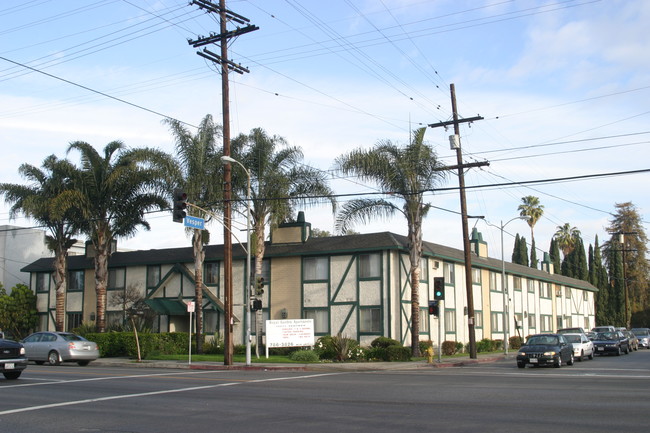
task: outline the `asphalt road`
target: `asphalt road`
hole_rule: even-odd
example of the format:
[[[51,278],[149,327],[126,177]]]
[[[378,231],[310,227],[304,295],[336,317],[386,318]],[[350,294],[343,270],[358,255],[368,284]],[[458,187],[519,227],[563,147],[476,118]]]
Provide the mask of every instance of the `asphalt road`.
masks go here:
[[[0,433],[95,432],[136,433],[195,432],[399,432],[405,431],[444,432],[546,432],[553,430],[572,432],[648,432],[646,417],[650,410],[650,350],[645,350],[618,357],[601,357],[561,368],[517,368],[513,359],[465,367],[371,372],[207,371],[65,365],[56,367],[30,365],[17,382],[0,379]]]

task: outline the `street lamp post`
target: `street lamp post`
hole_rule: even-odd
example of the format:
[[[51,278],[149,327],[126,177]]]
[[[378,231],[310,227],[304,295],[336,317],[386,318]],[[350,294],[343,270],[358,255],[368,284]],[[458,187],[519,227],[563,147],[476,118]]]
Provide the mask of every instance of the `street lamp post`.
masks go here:
[[[504,229],[506,225],[515,220],[520,219],[528,220],[529,216],[520,216],[511,219],[504,224],[502,219],[500,227],[501,241],[501,259],[502,263],[501,282],[502,290],[503,294],[504,314],[503,318],[504,334],[503,344],[504,348],[504,354],[507,355],[508,353],[509,324],[508,317],[508,290],[506,284],[507,281],[505,271],[504,246]]]
[[[236,163],[243,169],[247,176],[247,194],[246,198],[247,206],[247,238],[246,251],[247,255],[246,260],[246,268],[244,285],[246,293],[245,319],[246,333],[246,364],[247,366],[251,365],[251,316],[250,305],[251,295],[250,291],[251,255],[251,178],[250,171],[244,167],[244,165],[234,158],[227,156],[222,156],[221,159],[224,164],[229,163]]]

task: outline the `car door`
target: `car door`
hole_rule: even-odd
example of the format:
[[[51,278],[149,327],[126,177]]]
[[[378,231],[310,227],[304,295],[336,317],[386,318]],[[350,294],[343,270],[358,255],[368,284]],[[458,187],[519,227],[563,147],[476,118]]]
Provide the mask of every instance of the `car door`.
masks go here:
[[[573,353],[573,348],[572,344],[567,341],[564,336],[558,334],[560,349],[560,356],[564,363],[565,362],[569,362]]]
[[[44,356],[42,354],[42,349],[41,340],[43,336],[43,333],[36,333],[29,336],[22,341],[22,343],[25,347],[26,355],[29,360],[44,360]]]

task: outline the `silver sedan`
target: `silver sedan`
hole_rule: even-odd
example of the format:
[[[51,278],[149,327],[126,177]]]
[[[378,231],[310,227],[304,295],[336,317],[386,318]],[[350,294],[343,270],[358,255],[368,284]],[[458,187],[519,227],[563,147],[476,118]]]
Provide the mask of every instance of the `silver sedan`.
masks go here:
[[[62,362],[75,362],[82,366],[88,365],[92,361],[99,357],[99,349],[97,344],[75,334],[66,332],[37,332],[29,336],[22,341],[25,348],[27,358],[35,363],[40,365],[46,362],[52,365],[58,365]]]
[[[572,344],[574,353],[574,358],[579,361],[582,361],[586,357],[589,359],[593,359],[595,350],[594,347],[593,342],[586,337],[585,334],[572,333],[570,334],[564,334],[564,335],[568,342]]]

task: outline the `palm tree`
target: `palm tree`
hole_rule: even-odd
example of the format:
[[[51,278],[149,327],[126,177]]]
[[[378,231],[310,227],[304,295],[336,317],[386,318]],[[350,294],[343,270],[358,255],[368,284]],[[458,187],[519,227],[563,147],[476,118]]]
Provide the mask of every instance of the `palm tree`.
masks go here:
[[[87,142],[77,141],[69,144],[68,153],[74,150],[79,151],[81,158],[81,166],[76,170],[74,189],[63,193],[57,201],[59,215],[76,208],[84,220],[82,232],[89,236],[95,251],[94,263],[95,277],[97,330],[104,333],[106,326],[106,292],[108,276],[108,262],[113,241],[120,237],[129,237],[134,235],[140,227],[151,228],[144,217],[146,212],[156,209],[163,210],[169,208],[167,197],[171,195],[169,189],[174,173],[175,164],[169,155],[161,151],[145,148],[127,149],[121,141],[110,142],[104,147],[103,156]]]
[[[165,118],[164,122],[168,124],[174,137],[176,155],[179,161],[180,178],[178,186],[187,193],[189,201],[196,206],[191,207],[190,212],[195,216],[210,220],[213,213],[220,212],[218,205],[222,197],[222,184],[217,181],[222,164],[217,154],[217,140],[221,133],[221,125],[214,124],[212,116],[208,114],[202,120],[197,131],[194,135],[177,120]],[[196,336],[197,352],[202,354],[203,316],[202,312],[203,298],[203,270],[205,255],[204,245],[209,242],[209,232],[205,230],[187,228],[192,234],[195,281],[195,302],[200,307],[196,309]]]
[[[307,206],[321,203],[325,200],[329,201],[334,212],[336,208],[336,202],[333,196],[333,192],[328,185],[325,173],[302,164],[303,154],[299,147],[288,146],[284,138],[276,135],[270,136],[261,128],[253,128],[248,135],[242,133],[231,141],[231,149],[233,157],[241,162],[249,171],[251,178],[253,240],[251,248],[255,253],[255,274],[261,276],[265,251],[266,226],[274,227],[294,216],[296,206],[301,205]],[[235,192],[241,197],[245,196],[246,182],[244,177],[234,170],[233,175]],[[261,311],[258,311],[257,321],[258,329],[257,335],[260,337]],[[272,201],[267,198],[278,198]]]
[[[405,147],[399,147],[388,140],[381,141],[373,148],[369,150],[357,149],[336,159],[336,165],[346,175],[356,175],[363,180],[377,183],[385,193],[390,193],[392,197],[400,199],[401,206],[396,205],[393,201],[382,198],[352,200],[348,202],[337,216],[336,227],[338,231],[345,231],[355,222],[367,222],[376,217],[389,217],[399,212],[406,218],[408,227],[411,291],[411,345],[413,356],[419,356],[419,297],[420,263],[422,252],[422,221],[432,206],[424,201],[424,193],[433,189],[444,177],[440,163],[434,150],[424,142],[425,127],[413,131],[411,143]]]
[[[9,213],[13,219],[19,212],[46,228],[49,233],[45,237],[47,248],[54,252],[54,277],[56,300],[55,326],[57,331],[63,331],[65,324],[65,302],[67,267],[67,252],[76,241],[73,237],[79,231],[80,221],[75,219],[77,215],[73,212],[69,212],[59,217],[54,217],[52,210],[59,195],[72,187],[70,176],[74,171],[74,166],[66,160],[60,160],[54,155],[50,155],[42,162],[42,170],[29,164],[22,164],[18,170],[22,177],[28,180],[28,185],[6,183],[0,184],[0,193],[4,194],[7,203],[14,203]]]
[[[561,226],[557,226],[557,230],[555,234],[554,233],[554,238],[557,242],[558,247],[562,250],[563,256],[566,258],[575,248],[581,234],[579,230],[575,227],[572,227],[569,223],[565,223],[565,224]]]
[[[544,210],[544,206],[540,204],[539,198],[534,196],[526,196],[522,198],[522,204],[519,205],[518,210],[521,217],[526,217],[527,224],[529,225],[531,233],[531,243],[532,247],[531,256],[531,260],[530,267],[536,267],[537,263],[535,246],[534,227],[539,219],[543,216]]]

